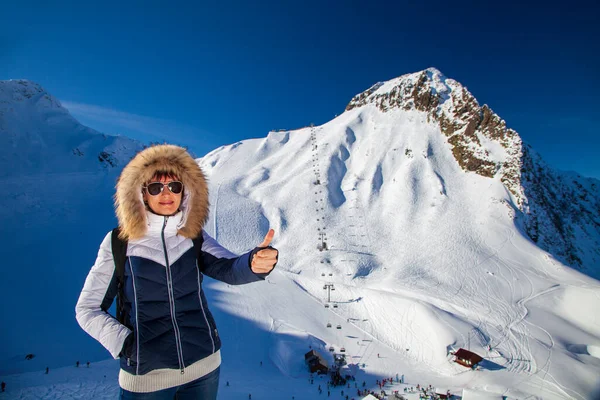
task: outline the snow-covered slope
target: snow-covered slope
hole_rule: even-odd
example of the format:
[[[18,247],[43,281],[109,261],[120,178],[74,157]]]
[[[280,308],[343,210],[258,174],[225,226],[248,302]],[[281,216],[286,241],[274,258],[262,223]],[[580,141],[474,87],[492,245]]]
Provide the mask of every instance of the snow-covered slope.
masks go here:
[[[0,81],[0,183],[5,189],[2,196],[0,240],[0,294],[0,317],[3,322],[0,334],[0,372],[31,370],[64,365],[73,359],[76,345],[85,342],[85,337],[73,337],[66,333],[77,328],[73,315],[76,293],[89,269],[103,232],[116,225],[111,202],[116,177],[122,166],[144,146],[139,142],[125,137],[107,136],[79,124],[59,102],[39,85],[29,80]],[[23,354],[33,353],[37,356],[31,360],[24,360]],[[96,357],[105,356],[98,349]]]
[[[521,173],[527,152],[516,132],[507,130],[499,118],[477,103],[460,84],[431,69],[374,86],[354,99],[343,114],[322,126],[270,133],[266,138],[244,141],[217,149],[199,161],[209,178],[212,213],[206,229],[231,250],[240,252],[258,245],[269,227],[277,230],[273,245],[280,250],[280,266],[265,282],[235,288],[207,279],[209,298],[224,344],[220,399],[254,398],[318,399],[317,384],[326,385],[321,377],[311,384],[302,359],[309,346],[320,350],[332,363],[331,346],[338,355],[343,346],[349,365],[343,370],[378,392],[375,380],[403,375],[409,386],[433,384],[460,395],[462,389],[514,398],[589,399],[600,382],[600,320],[596,311],[600,306],[600,284],[592,276],[599,266],[580,255],[586,275],[566,265],[557,247],[531,240],[526,222],[534,200]],[[51,346],[23,329],[8,339],[13,355],[35,352],[41,370],[53,355],[65,353],[58,366],[109,356],[81,331],[72,319],[72,308],[102,236],[114,223],[110,214],[110,188],[85,190],[94,193],[73,207],[82,210],[75,224],[81,227],[80,235],[60,244],[46,267],[34,263],[40,252],[22,261],[28,272],[18,271],[14,276],[35,287],[28,293],[35,293],[51,283],[65,294],[63,303],[44,298],[31,294],[32,308],[21,291],[13,292],[25,314],[39,308],[64,321]],[[16,398],[30,396],[89,398],[89,393],[116,394],[116,363],[92,364],[92,379],[72,366],[45,377],[43,371],[5,377]],[[485,358],[480,370],[472,371],[452,362],[450,351],[468,347]],[[596,254],[597,231],[582,233],[572,228],[575,235],[586,235],[579,254]],[[12,318],[31,327],[26,318],[13,315],[15,308],[3,304],[2,319]],[[33,316],[37,326],[53,332],[50,320],[39,313]],[[81,248],[77,257],[66,261],[55,257],[74,248]],[[586,182],[588,204],[598,204],[591,181]],[[43,282],[28,277],[46,268],[53,269]],[[325,284],[334,284],[329,308],[325,308],[328,296]],[[484,123],[469,123],[466,115],[479,116]],[[554,219],[544,230],[547,239],[556,225]],[[586,221],[598,220],[598,212],[591,209]],[[102,216],[88,217],[92,209],[102,210]],[[563,221],[563,226],[580,226],[578,221]],[[544,188],[547,180],[541,179],[531,184]],[[385,389],[404,391],[402,384]],[[331,395],[340,397],[341,388],[335,388]],[[56,218],[56,227],[63,228],[62,218]],[[26,361],[13,359],[22,368]],[[65,275],[77,276],[66,283]]]

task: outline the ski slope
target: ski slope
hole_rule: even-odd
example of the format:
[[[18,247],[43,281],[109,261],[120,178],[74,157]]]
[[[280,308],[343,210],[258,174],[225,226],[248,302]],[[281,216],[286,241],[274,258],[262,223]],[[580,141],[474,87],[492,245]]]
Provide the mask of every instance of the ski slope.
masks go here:
[[[399,111],[384,114],[368,106],[346,112],[326,125],[289,132],[271,132],[266,139],[246,141],[219,149],[203,158],[201,165],[209,174],[215,208],[211,222],[219,239],[229,246],[256,241],[270,226],[279,233],[274,242],[281,252],[280,268],[289,272],[294,281],[314,299],[324,300],[323,283],[334,282],[336,309],[322,310],[338,315],[363,333],[385,347],[385,353],[394,353],[390,363],[377,359],[373,371],[384,376],[401,368],[412,381],[435,380],[440,386],[488,389],[516,399],[530,394],[548,398],[586,398],[598,381],[598,361],[591,353],[569,351],[574,342],[584,347],[597,345],[600,321],[593,310],[600,305],[598,281],[565,267],[525,237],[514,221],[515,207],[511,196],[500,181],[462,172],[458,166],[437,126],[427,121],[424,113]],[[481,371],[468,371],[450,361],[449,351],[468,347],[486,359]],[[349,350],[358,359],[370,358],[361,348]],[[327,244],[327,251],[318,251],[323,239]],[[571,311],[574,303],[590,305]],[[254,238],[246,232],[256,230]]]

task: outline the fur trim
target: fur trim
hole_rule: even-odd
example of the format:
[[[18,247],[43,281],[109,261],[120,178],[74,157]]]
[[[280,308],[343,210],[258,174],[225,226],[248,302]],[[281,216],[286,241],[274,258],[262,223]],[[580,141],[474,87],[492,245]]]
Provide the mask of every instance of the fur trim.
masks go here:
[[[183,213],[182,223],[177,233],[187,238],[195,238],[200,234],[209,214],[208,187],[205,176],[197,163],[184,148],[173,145],[157,145],[145,149],[137,154],[124,168],[116,184],[115,209],[121,231],[121,237],[126,240],[140,239],[147,233],[147,225],[146,208],[143,201],[142,188],[158,171],[167,171],[174,174],[184,184],[184,193],[180,208]]]

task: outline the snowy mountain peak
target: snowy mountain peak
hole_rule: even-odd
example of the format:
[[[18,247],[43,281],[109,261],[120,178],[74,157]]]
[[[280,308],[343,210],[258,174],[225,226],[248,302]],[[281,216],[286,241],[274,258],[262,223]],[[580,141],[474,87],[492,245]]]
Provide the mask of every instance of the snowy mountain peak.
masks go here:
[[[446,94],[453,90],[446,82],[447,78],[438,70],[434,68],[429,68],[419,72],[407,74],[385,82],[379,82],[364,92],[355,96],[350,102],[346,108],[348,110],[368,104],[374,104],[383,111],[394,108],[401,108],[407,110],[415,108],[424,111],[430,108],[429,100],[437,98],[436,107],[439,102],[440,97],[444,102],[447,98]]]
[[[429,68],[422,71],[402,76],[373,86],[366,91],[354,97],[346,107],[346,111],[372,104],[384,113],[394,109],[426,111],[429,120],[438,122],[442,131],[448,138],[453,147],[453,152],[458,163],[466,171],[471,171],[490,178],[501,170],[504,164],[513,160],[511,149],[520,145],[520,139],[513,130],[507,129],[505,122],[486,105],[481,107],[475,98],[466,88],[456,81],[448,78],[435,68]],[[502,176],[513,177],[513,170],[501,171]],[[501,146],[505,150],[501,150],[497,145]]]
[[[37,83],[25,80],[0,81],[0,145],[3,164],[0,173],[0,177],[18,174],[31,175],[49,172],[101,171],[123,165],[143,146],[139,142],[125,137],[105,135],[80,124],[58,100]]]
[[[38,107],[49,108],[62,108],[60,101],[47,92],[42,86],[35,82],[23,79],[16,80],[12,80],[0,81],[0,110],[8,108],[8,105],[12,103],[23,103],[28,102],[36,104]]]
[[[396,110],[409,111],[416,110],[426,114],[427,121],[436,124],[450,146],[454,159],[464,172],[473,172],[484,177],[499,179],[510,193],[516,210],[522,216],[525,229],[530,238],[568,264],[580,267],[597,264],[600,254],[597,249],[600,237],[600,224],[597,217],[600,207],[599,182],[581,177],[570,177],[552,170],[531,148],[524,145],[517,132],[507,127],[506,122],[487,105],[481,106],[474,96],[460,83],[445,76],[434,67],[375,85],[352,99],[345,111],[363,107],[376,107],[382,114]],[[593,245],[589,247],[576,244],[588,241]]]

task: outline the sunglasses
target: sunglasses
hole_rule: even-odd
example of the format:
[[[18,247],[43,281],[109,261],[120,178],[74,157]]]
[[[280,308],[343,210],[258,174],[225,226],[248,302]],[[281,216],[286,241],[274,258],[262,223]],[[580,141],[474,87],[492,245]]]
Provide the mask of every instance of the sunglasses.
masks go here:
[[[161,182],[153,182],[148,184],[144,187],[148,193],[153,196],[158,195],[163,192],[165,186],[169,188],[170,192],[174,194],[179,194],[183,191],[183,186],[182,182],[177,181],[174,181],[164,184]]]

